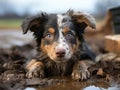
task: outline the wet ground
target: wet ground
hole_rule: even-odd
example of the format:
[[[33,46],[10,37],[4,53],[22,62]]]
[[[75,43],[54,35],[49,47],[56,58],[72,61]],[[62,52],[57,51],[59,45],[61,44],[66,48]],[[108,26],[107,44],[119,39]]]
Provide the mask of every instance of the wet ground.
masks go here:
[[[34,50],[34,45],[35,44],[31,43],[31,36],[25,38],[19,35],[20,32],[17,32],[16,36],[13,36],[14,34],[12,33],[11,35],[9,32],[9,38],[3,30],[4,34],[0,32],[0,37],[5,37],[5,34],[7,39],[7,40],[3,38],[0,38],[0,80],[0,90],[120,90],[120,56],[116,54],[112,53],[108,53],[108,52],[103,54],[103,53],[98,54],[97,59],[96,57],[97,63],[93,66],[89,68],[89,69],[91,73],[91,78],[87,80],[82,82],[80,81],[75,81],[70,78],[72,77],[51,77],[43,79],[36,78],[34,79],[28,79],[25,77],[26,71],[24,68],[25,65],[27,61],[29,61],[31,58],[36,57],[37,53],[35,49]],[[16,40],[14,43],[10,43],[10,41],[13,41]],[[16,41],[19,42],[20,40],[20,43],[16,43]],[[15,38],[18,37],[20,38]],[[8,46],[5,45],[7,44]]]

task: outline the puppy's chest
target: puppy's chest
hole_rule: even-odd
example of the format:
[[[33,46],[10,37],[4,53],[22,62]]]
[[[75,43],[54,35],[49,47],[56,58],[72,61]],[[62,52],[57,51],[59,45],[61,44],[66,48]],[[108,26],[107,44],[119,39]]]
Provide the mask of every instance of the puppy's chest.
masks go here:
[[[74,63],[75,62],[67,62],[63,63],[62,61],[62,63],[48,62],[46,63],[45,64],[45,72],[46,76],[55,76],[53,75],[59,76],[70,75],[72,71]]]

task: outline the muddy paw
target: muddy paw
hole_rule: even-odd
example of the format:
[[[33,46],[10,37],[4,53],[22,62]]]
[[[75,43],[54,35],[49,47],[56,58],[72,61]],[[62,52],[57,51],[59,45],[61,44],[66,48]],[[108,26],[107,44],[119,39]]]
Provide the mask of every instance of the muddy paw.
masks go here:
[[[40,62],[33,62],[33,60],[29,63],[28,64],[26,67],[28,71],[26,74],[26,77],[29,78],[44,78],[45,77],[44,70],[44,65]]]
[[[87,79],[90,78],[90,72],[88,70],[88,66],[89,68],[92,64],[93,66],[93,62],[89,60],[83,60],[85,61],[80,61],[75,64],[73,68],[72,77],[74,80],[81,80],[82,81]]]
[[[26,73],[26,77],[29,78],[44,78],[44,71],[39,68],[35,68],[37,69],[30,70]]]
[[[72,77],[74,80],[78,80],[82,81],[88,79],[90,76],[90,72],[87,70],[74,70],[72,73]]]

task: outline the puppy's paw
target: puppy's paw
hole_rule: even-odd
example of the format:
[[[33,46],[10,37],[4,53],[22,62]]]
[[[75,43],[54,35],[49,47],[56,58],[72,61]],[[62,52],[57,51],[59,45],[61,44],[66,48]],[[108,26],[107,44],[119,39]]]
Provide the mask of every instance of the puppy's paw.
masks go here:
[[[35,60],[31,60],[33,61],[30,61],[26,67],[28,71],[26,74],[26,77],[29,78],[44,78],[45,77],[44,70],[44,66],[42,62],[39,62]]]
[[[42,67],[35,67],[31,69],[26,73],[26,77],[29,78],[44,78],[45,77],[44,72],[41,68]]]
[[[94,64],[94,62],[89,60],[82,60],[84,61],[80,61],[75,64],[73,68],[72,77],[74,80],[78,80],[82,81],[87,79],[90,78],[90,72],[88,71],[88,67],[89,67]]]
[[[73,70],[72,74],[72,78],[75,80],[79,80],[82,81],[88,79],[90,76],[90,74],[88,70],[86,70],[82,69],[84,70],[78,69],[74,70]]]

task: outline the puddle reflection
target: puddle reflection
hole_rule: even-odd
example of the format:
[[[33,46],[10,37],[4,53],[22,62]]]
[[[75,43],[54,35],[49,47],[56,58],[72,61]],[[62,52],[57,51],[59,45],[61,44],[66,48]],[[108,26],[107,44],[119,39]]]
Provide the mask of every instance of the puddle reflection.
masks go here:
[[[40,87],[42,86],[32,87],[28,87],[23,90],[120,90],[120,87],[115,86],[111,86],[107,83],[103,82],[93,82],[95,83],[87,82],[76,82],[70,81],[72,82],[61,83],[63,84],[59,83],[56,85],[45,86],[43,87],[44,86]]]
[[[80,88],[76,88],[78,89],[74,88],[70,87],[71,86],[67,87],[65,86],[64,88],[60,87],[56,88],[57,87],[45,87],[37,88],[33,88],[29,87],[23,90],[120,90],[120,88],[116,87],[109,87],[106,89],[101,87],[91,86],[86,87],[82,89]],[[66,87],[66,88],[65,89],[65,87]]]
[[[83,89],[84,90],[120,90],[120,88],[114,87],[109,87],[106,89],[101,87],[89,86]]]

